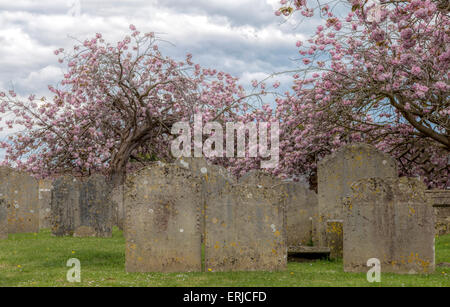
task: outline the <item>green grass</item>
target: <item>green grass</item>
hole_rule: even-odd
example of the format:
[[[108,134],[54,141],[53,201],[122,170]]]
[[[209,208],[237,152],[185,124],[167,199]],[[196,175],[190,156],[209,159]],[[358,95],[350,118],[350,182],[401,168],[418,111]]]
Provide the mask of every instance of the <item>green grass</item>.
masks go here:
[[[125,258],[124,247],[125,243],[122,232],[115,229],[112,238],[107,239],[91,238],[76,238],[68,237],[60,238],[52,237],[49,231],[45,230],[38,234],[26,234],[10,235],[8,240],[0,240],[0,286],[256,286],[408,286],[450,286],[450,268],[438,268],[434,274],[426,275],[406,275],[382,274],[382,284],[369,284],[366,280],[366,274],[343,273],[342,261],[325,261],[294,263],[289,263],[286,271],[273,273],[269,272],[185,273],[173,273],[169,274],[155,273],[140,274],[132,273],[126,273],[124,268]],[[82,283],[72,284],[66,281],[67,270],[66,263],[69,258],[78,258],[81,262],[81,273]],[[450,235],[436,239],[436,263],[450,262]]]

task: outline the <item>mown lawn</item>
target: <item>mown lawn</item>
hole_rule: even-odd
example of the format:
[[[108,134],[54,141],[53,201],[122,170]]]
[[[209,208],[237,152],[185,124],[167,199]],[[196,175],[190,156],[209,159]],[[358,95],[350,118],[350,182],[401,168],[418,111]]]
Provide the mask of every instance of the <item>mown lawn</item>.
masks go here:
[[[368,284],[365,274],[343,273],[342,262],[338,261],[295,262],[289,263],[286,272],[249,272],[217,273],[213,272],[201,273],[183,273],[163,274],[159,273],[137,274],[126,273],[124,268],[125,258],[124,246],[125,242],[122,232],[115,229],[111,239],[86,238],[56,238],[51,236],[49,231],[45,230],[38,234],[30,234],[10,235],[8,240],[0,240],[0,286],[182,286],[256,286],[373,286],[450,286],[450,268],[438,268],[434,274],[426,275],[404,275],[382,274],[382,282],[378,284]],[[450,235],[436,239],[436,263],[450,262]],[[69,258],[78,258],[81,263],[81,283],[70,283],[65,280],[68,269],[65,264]]]

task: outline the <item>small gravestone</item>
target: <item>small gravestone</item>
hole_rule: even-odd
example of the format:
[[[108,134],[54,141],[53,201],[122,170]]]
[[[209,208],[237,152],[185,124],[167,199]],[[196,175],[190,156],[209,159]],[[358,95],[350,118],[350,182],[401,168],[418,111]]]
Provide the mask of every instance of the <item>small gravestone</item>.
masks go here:
[[[111,237],[112,231],[114,212],[114,206],[111,199],[111,188],[106,178],[101,175],[94,175],[86,179],[81,179],[68,176],[62,177],[55,180],[52,192],[51,210],[52,216],[52,233],[57,236],[72,235],[76,237]]]
[[[284,182],[266,173],[252,170],[239,179],[239,184],[253,185],[262,186],[278,190],[281,195],[285,195],[286,213],[287,241],[287,245],[292,248],[297,246],[312,246],[316,240],[316,228],[318,216],[318,207],[317,194],[309,189],[305,184],[294,182]]]
[[[39,225],[40,229],[44,229],[51,228],[51,192],[53,180],[49,180],[41,179],[39,182]]]
[[[343,220],[328,220],[327,223],[326,236],[326,240],[327,246],[330,250],[330,259],[341,259],[343,256]]]
[[[2,167],[0,172],[1,188],[0,190],[7,209],[7,223],[8,233],[12,234],[17,233],[35,233],[39,232],[39,215],[38,192],[38,183],[36,179],[24,172],[16,171],[10,168]]]
[[[85,236],[106,237],[111,237],[113,224],[114,212],[114,206],[111,197],[111,192],[112,188],[109,184],[109,182],[105,176],[96,174],[83,181],[80,186],[79,200],[80,216],[79,224],[75,229],[74,236],[81,237]]]
[[[214,192],[206,196],[206,205],[205,226],[206,230],[205,247],[205,266],[208,271],[275,271],[285,269],[287,261],[286,228],[284,204],[284,196],[279,194],[276,190],[261,186],[237,185],[226,184]]]
[[[51,194],[51,216],[52,234],[56,236],[72,236],[76,227],[80,223],[79,214],[79,206],[80,180],[71,176],[65,176],[57,179],[53,182],[53,188]]]
[[[430,198],[435,211],[436,221],[435,230],[436,228],[436,235],[441,236],[445,235],[450,234],[450,190],[433,190],[431,191],[427,191],[427,194]]]
[[[175,165],[165,165],[160,163],[144,168],[128,177],[125,186],[124,200],[126,217],[125,218],[126,248],[126,272],[178,272],[201,271],[201,237],[198,224],[200,218],[202,201],[200,180],[194,176],[190,172]]]
[[[405,178],[374,178],[360,180],[353,184],[351,194],[345,201],[344,236],[344,271],[349,272],[367,272],[367,261],[372,258],[377,258],[381,264],[381,272],[406,273],[432,273],[435,267],[434,232],[434,211],[425,192],[425,185],[417,179]]]
[[[331,155],[326,157],[318,163],[318,210],[319,214],[318,229],[319,245],[326,246],[326,221],[332,219],[343,219],[343,214],[342,201],[350,192],[352,183],[360,179],[376,177],[380,178],[397,177],[398,173],[395,160],[391,157],[381,152],[371,145],[361,144],[351,144],[343,147]]]

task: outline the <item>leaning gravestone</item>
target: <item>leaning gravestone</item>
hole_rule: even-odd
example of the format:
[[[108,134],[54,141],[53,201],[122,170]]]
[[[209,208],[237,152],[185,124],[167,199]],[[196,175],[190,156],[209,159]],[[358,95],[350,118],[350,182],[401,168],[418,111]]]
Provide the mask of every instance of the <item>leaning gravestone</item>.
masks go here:
[[[372,258],[380,259],[382,272],[405,273],[432,273],[435,267],[434,232],[434,211],[425,192],[426,186],[417,179],[407,178],[374,178],[360,180],[353,184],[351,194],[345,201],[344,236],[344,272],[367,272],[367,261]]]
[[[398,176],[396,161],[391,157],[379,151],[374,146],[363,144],[351,144],[343,147],[331,155],[324,158],[318,165],[318,209],[319,213],[318,232],[320,246],[326,246],[326,224],[327,220],[339,220],[343,218],[342,200],[351,192],[350,188],[353,182],[366,178],[385,178]]]
[[[41,229],[51,228],[51,192],[53,180],[40,179],[39,182],[39,225]]]
[[[76,237],[111,237],[112,231],[114,212],[114,207],[111,198],[111,188],[106,178],[101,175],[94,175],[84,180],[68,176],[62,177],[55,180],[52,192],[51,210],[52,212],[52,233],[57,236],[72,235]]]
[[[318,207],[317,194],[309,189],[305,184],[293,182],[284,182],[266,173],[258,171],[250,171],[239,179],[239,183],[242,184],[262,186],[278,190],[280,194],[285,195],[286,213],[287,241],[288,247],[309,246],[313,245],[316,240],[316,228],[318,213]]]
[[[178,272],[201,271],[201,238],[198,226],[202,202],[200,181],[188,171],[175,165],[165,165],[160,163],[144,168],[128,177],[125,186],[124,202],[125,206],[126,260],[126,272]]]
[[[1,190],[0,190],[7,209],[7,223],[8,233],[35,233],[39,232],[39,215],[38,192],[38,183],[36,179],[24,172],[20,172],[6,167],[2,167],[0,172]]]
[[[205,266],[208,271],[275,271],[285,269],[287,261],[287,248],[286,244],[284,198],[276,190],[261,186],[224,184],[221,188],[206,196],[206,204],[205,226],[206,230],[205,247]]]
[[[64,176],[55,180],[53,184],[53,189],[51,193],[51,216],[52,234],[56,236],[60,236],[73,235],[76,225],[79,225],[80,221],[79,216],[79,202],[80,180],[71,176]]]
[[[436,234],[439,236],[450,234],[450,190],[433,190],[427,191],[427,195],[430,197],[432,204],[434,208],[436,219],[436,226],[435,224]]]

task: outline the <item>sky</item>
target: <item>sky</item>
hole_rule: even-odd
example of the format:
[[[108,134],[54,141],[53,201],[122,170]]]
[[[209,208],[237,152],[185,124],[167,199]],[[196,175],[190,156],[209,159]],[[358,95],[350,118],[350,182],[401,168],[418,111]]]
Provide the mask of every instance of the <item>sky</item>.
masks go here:
[[[133,24],[142,32],[154,32],[164,39],[172,43],[162,47],[165,54],[183,60],[186,53],[193,53],[195,62],[205,66],[228,72],[240,78],[243,85],[247,87],[254,78],[260,80],[272,73],[290,70],[297,65],[294,59],[298,57],[296,41],[307,38],[317,23],[313,20],[299,24],[294,18],[286,22],[274,15],[274,10],[279,8],[279,0],[107,0],[0,0],[0,89],[5,90],[13,89],[21,96],[27,96],[32,93],[42,97],[48,95],[48,85],[55,85],[60,81],[65,70],[65,66],[58,63],[58,58],[52,52],[60,47],[69,49],[77,43],[74,38],[82,41],[100,32],[109,42],[116,42],[129,33],[129,24]],[[281,76],[279,81],[287,80],[288,76]]]
[[[92,37],[97,33],[101,33],[106,40],[114,44],[130,34],[129,25],[134,24],[141,33],[154,32],[171,44],[159,45],[164,54],[183,61],[187,53],[193,54],[193,61],[205,67],[224,71],[240,78],[240,83],[246,88],[250,88],[251,81],[255,79],[261,81],[271,74],[291,70],[297,66],[298,52],[296,41],[307,39],[320,21],[312,19],[302,22],[293,18],[286,21],[274,15],[274,11],[280,7],[279,0],[83,0],[0,0],[0,91],[13,90],[24,99],[33,93],[37,97],[52,97],[48,89],[49,85],[56,86],[63,78],[67,66],[58,63],[58,57],[54,53],[55,49],[63,48],[70,51],[79,42]],[[290,87],[290,75],[281,75],[269,81],[281,81],[282,85],[279,90],[283,92]],[[17,131],[3,127],[0,138],[4,139]],[[0,161],[4,155],[4,151],[0,149]]]

